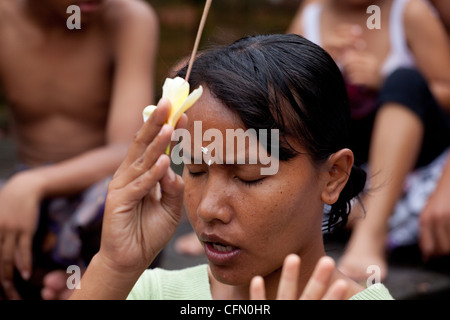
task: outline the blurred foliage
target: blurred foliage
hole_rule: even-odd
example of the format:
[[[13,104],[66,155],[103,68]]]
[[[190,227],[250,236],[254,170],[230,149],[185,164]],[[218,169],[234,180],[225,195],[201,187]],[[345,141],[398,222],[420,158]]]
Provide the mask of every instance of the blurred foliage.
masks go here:
[[[296,0],[213,0],[200,45],[199,50],[215,44],[226,44],[248,35],[275,33],[284,33],[292,20],[301,1]],[[192,50],[204,5],[206,0],[147,0],[153,7],[158,14],[160,25],[160,40],[156,74],[156,99],[160,97],[162,84],[172,67],[181,59],[189,56]]]

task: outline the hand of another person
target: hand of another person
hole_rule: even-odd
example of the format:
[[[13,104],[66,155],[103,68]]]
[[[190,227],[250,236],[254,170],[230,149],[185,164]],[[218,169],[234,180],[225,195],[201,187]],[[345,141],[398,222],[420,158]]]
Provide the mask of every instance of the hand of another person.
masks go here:
[[[170,159],[164,152],[170,143],[173,130],[171,126],[165,125],[170,111],[170,102],[164,99],[159,102],[158,107],[144,124],[137,134],[124,161],[117,171],[109,186],[104,215],[101,245],[98,255],[107,266],[119,272],[125,273],[129,272],[139,274],[143,272],[171,238],[181,217],[182,209],[184,185],[182,178],[174,173],[170,167]],[[186,119],[185,115],[180,122],[186,124]]]
[[[13,281],[14,269],[17,268],[25,280],[29,279],[32,270],[32,240],[37,227],[39,215],[39,210],[41,198],[41,178],[29,170],[14,175],[4,186],[0,191],[0,283],[3,288],[5,294],[8,299],[15,299],[20,298],[14,286]]]
[[[335,269],[335,264],[331,257],[322,257],[318,262],[309,281],[300,296],[298,296],[298,283],[300,272],[300,258],[296,255],[292,254],[287,256],[284,262],[279,284],[276,300],[291,300],[295,299],[306,300],[341,300],[345,298],[346,293],[348,286],[345,280],[341,279],[331,283],[332,276]],[[250,287],[250,299],[255,300],[265,300],[266,298],[263,278],[259,276],[253,278]]]
[[[362,32],[362,28],[358,25],[344,23],[337,26],[334,33],[327,36],[327,40],[324,44],[325,49],[328,51],[335,61],[340,61],[347,51],[351,50],[360,49],[364,49],[366,45],[364,40],[361,38]]]
[[[341,60],[339,61],[345,76],[351,84],[362,86],[375,90],[379,89],[382,85],[383,79],[379,62],[374,54],[365,50],[357,49],[349,50],[343,55]]]
[[[442,181],[443,183],[439,184],[436,190],[430,197],[420,217],[420,226],[419,231],[420,235],[419,244],[424,259],[428,259],[432,257],[446,255],[450,254],[450,200],[448,196],[450,193],[450,181]]]

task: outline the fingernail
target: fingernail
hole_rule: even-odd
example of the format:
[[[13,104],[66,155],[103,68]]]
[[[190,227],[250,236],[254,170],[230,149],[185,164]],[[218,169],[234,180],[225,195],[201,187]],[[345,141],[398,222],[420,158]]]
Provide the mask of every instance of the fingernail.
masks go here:
[[[168,177],[170,182],[174,182],[175,180],[175,174],[169,167],[168,173]]]
[[[21,272],[21,275],[24,280],[28,280],[30,279],[30,275],[29,271],[25,271]]]
[[[169,126],[168,124],[164,124],[161,129],[158,135],[161,135],[165,133],[166,132],[167,132]]]

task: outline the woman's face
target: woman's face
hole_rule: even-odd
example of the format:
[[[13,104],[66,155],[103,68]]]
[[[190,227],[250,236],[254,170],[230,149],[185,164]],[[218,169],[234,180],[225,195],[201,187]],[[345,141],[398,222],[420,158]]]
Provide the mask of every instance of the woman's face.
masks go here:
[[[300,255],[303,261],[322,246],[321,226],[323,205],[321,194],[323,186],[319,172],[306,155],[299,155],[286,162],[280,162],[278,171],[275,175],[265,176],[260,175],[261,164],[186,164],[183,173],[185,184],[185,205],[190,222],[204,247],[211,271],[215,278],[223,283],[235,285],[246,285],[254,275],[266,276],[278,270],[287,254],[296,253]],[[224,138],[223,144],[226,145],[226,130],[246,129],[238,116],[213,97],[206,88],[200,100],[187,112],[189,119],[188,129],[191,135],[192,147],[191,152],[200,147],[194,143],[194,121],[201,121],[202,134],[209,129],[217,129]],[[210,145],[212,141],[203,141],[202,147]],[[298,151],[304,151],[300,146],[294,145]],[[249,148],[246,143],[246,152],[248,157]]]

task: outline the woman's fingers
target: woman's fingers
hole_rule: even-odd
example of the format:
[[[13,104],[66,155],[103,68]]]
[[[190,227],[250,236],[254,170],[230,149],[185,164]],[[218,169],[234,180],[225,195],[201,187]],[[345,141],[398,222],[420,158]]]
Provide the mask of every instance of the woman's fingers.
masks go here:
[[[24,232],[19,236],[18,245],[16,257],[16,263],[17,267],[20,272],[23,279],[27,280],[30,278],[32,266],[32,245],[33,233]]]
[[[145,122],[137,133],[129,149],[125,159],[115,174],[117,175],[121,174],[123,170],[125,170],[140,157],[147,148],[149,144],[153,141],[160,131],[163,126],[166,122],[170,113],[171,106],[169,100],[165,99],[161,99],[158,104],[158,108],[154,111],[149,119]]]
[[[169,125],[165,124],[170,113],[170,101],[166,99],[161,99],[157,107],[150,117],[144,124],[136,135],[135,139],[129,149],[125,159],[115,174],[114,185],[121,187],[132,181],[149,169],[157,160],[162,153],[166,151],[167,147],[171,144],[171,137],[174,129]],[[187,124],[187,117],[184,113],[178,122],[176,129],[184,128]]]
[[[112,203],[118,203],[122,205],[116,207],[116,212],[127,212],[139,202],[150,194],[152,190],[160,191],[155,189],[158,183],[164,176],[170,165],[170,160],[166,154],[161,154],[153,166],[122,188],[115,190],[115,192],[109,192]],[[115,189],[117,186],[113,185],[110,188]],[[114,179],[111,183],[114,184]]]
[[[259,276],[255,276],[252,280],[250,284],[250,300],[266,300],[265,287],[264,281],[263,277]]]
[[[332,276],[335,269],[335,264],[333,259],[329,257],[322,257],[317,264],[310,279],[307,284],[300,298],[302,300],[318,300],[323,298],[329,287]]]
[[[284,261],[279,283],[276,299],[279,300],[292,300],[298,298],[298,283],[300,271],[300,265],[301,261],[299,255],[291,254],[286,257]],[[250,284],[250,300],[266,300],[265,287],[264,281],[263,277],[259,276],[255,276],[252,280]]]
[[[126,168],[123,168],[121,173],[116,175],[115,179],[113,181],[113,185],[116,187],[121,188],[132,182],[152,168],[163,153],[169,144],[173,129],[170,125],[164,125],[163,126],[156,137],[153,140],[141,154],[138,158]]]
[[[184,183],[181,177],[174,172],[169,166],[165,174],[160,181],[161,193],[161,204],[166,211],[173,214],[173,218],[178,220],[181,216],[183,200],[184,187]]]
[[[298,285],[300,270],[300,256],[293,254],[289,254],[285,259],[282,270],[278,289],[277,294],[277,300],[281,300],[298,299]]]
[[[348,285],[346,281],[342,279],[339,279],[334,282],[330,287],[322,298],[322,300],[341,300],[345,299],[348,288]]]
[[[333,259],[329,257],[322,257],[317,264],[315,269],[300,297],[301,300],[341,300],[346,298],[348,288],[348,284],[344,279],[339,279],[331,283],[332,278],[335,270],[335,264]],[[298,298],[298,287],[299,281],[301,260],[298,255],[292,254],[286,257],[281,274],[276,299],[279,300],[292,300]],[[266,300],[264,280],[261,276],[255,276],[250,283],[250,300]]]

